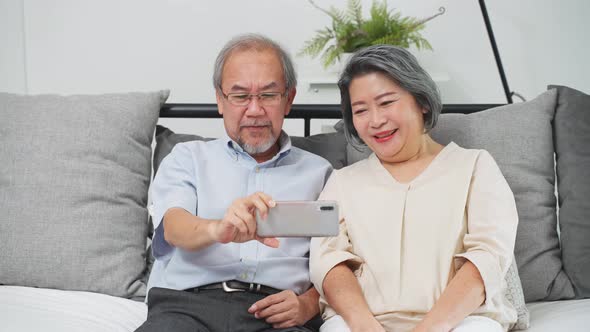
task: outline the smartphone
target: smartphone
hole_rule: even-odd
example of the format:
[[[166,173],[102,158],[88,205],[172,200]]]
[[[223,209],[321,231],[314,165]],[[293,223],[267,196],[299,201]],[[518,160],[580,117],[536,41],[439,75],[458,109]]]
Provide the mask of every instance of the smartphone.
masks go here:
[[[277,201],[275,207],[270,208],[266,219],[261,219],[258,213],[256,213],[257,229],[257,235],[264,237],[320,237],[333,236],[337,235],[339,230],[338,209],[337,201]]]

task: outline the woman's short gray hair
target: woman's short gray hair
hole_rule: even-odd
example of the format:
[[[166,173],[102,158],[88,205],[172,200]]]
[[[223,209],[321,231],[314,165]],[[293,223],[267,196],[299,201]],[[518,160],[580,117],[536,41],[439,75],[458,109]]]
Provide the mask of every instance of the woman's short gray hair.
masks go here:
[[[223,68],[227,60],[234,51],[257,50],[259,51],[268,49],[273,50],[277,53],[282,64],[286,88],[287,92],[290,88],[295,88],[297,84],[297,79],[292,60],[287,52],[278,44],[272,40],[260,34],[244,34],[232,38],[221,50],[216,58],[213,76],[213,83],[214,87],[217,91],[221,91],[222,83],[222,78]]]
[[[420,107],[427,111],[424,115],[424,127],[426,132],[430,131],[436,124],[442,108],[442,104],[437,86],[430,76],[419,64],[416,58],[405,49],[390,45],[376,45],[359,50],[351,57],[341,75],[338,84],[341,95],[341,108],[343,115],[345,133],[348,140],[358,148],[365,145],[359,136],[353,124],[351,102],[349,89],[351,81],[356,77],[375,72],[383,74],[412,95]]]

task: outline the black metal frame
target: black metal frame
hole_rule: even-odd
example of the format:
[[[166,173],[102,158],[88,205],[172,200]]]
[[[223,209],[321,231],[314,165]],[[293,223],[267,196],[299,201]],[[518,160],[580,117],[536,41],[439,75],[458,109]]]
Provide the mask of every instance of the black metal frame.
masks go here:
[[[508,104],[513,104],[512,94],[513,94],[510,90],[504,70],[500,55],[498,49],[493,31],[487,10],[484,0],[479,0],[480,7],[486,28],[493,52],[496,63],[499,73],[504,91]]]
[[[291,111],[287,117],[291,119],[304,119],[304,135],[309,137],[310,133],[311,119],[338,119],[342,117],[339,104],[295,104],[291,106]],[[161,108],[160,117],[165,118],[222,118],[218,112],[216,104],[171,103],[167,103]],[[443,106],[442,113],[459,113],[466,114],[473,113],[501,105],[502,104],[447,104]]]

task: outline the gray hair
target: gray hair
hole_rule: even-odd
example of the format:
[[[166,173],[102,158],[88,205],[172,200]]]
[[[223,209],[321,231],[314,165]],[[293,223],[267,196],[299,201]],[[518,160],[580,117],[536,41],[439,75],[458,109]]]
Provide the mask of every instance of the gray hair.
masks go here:
[[[282,64],[286,88],[288,90],[296,87],[297,83],[296,75],[292,60],[287,52],[278,44],[272,40],[262,35],[256,34],[244,34],[233,38],[223,47],[216,58],[213,76],[213,83],[214,87],[217,91],[221,91],[222,83],[222,74],[225,63],[234,51],[255,50],[265,50],[269,49],[276,52]]]
[[[375,45],[357,51],[350,59],[342,73],[338,82],[341,95],[341,108],[343,115],[345,133],[349,142],[358,149],[366,145],[359,136],[353,124],[351,102],[349,88],[352,80],[359,76],[377,72],[383,74],[412,95],[420,107],[427,111],[424,115],[424,128],[427,133],[435,126],[442,108],[442,104],[437,86],[429,75],[419,64],[416,58],[405,49],[390,45]]]

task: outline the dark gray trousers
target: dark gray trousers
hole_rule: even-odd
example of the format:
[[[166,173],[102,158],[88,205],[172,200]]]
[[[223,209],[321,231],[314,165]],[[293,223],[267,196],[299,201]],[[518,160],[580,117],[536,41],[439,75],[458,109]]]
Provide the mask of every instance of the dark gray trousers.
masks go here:
[[[276,329],[261,319],[257,319],[246,310],[253,304],[267,295],[247,292],[239,292],[227,293],[222,290],[203,290],[196,293],[160,288],[153,288],[149,291],[148,300],[148,318],[135,332],[160,332],[164,331],[185,332],[295,332],[312,332],[317,330],[306,327],[296,327],[284,329]]]

